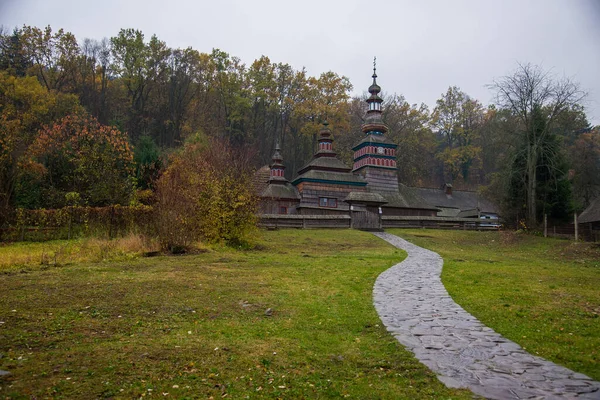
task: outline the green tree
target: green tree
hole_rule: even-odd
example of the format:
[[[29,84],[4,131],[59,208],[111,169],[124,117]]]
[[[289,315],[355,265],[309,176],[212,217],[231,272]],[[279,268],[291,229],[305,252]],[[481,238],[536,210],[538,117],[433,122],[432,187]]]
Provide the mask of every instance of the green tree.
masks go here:
[[[0,31],[0,70],[6,70],[9,74],[21,77],[25,76],[29,67],[32,65],[26,55],[22,35],[20,31],[15,28],[12,34]]]
[[[577,208],[582,209],[586,208],[596,197],[600,196],[600,127],[593,129],[586,129],[581,132],[574,141],[568,150],[570,157],[573,170],[573,189]]]
[[[151,137],[147,135],[143,135],[138,141],[134,149],[134,159],[136,166],[136,172],[137,186],[141,189],[153,189],[156,181],[160,175],[163,165],[163,164],[159,148]]]

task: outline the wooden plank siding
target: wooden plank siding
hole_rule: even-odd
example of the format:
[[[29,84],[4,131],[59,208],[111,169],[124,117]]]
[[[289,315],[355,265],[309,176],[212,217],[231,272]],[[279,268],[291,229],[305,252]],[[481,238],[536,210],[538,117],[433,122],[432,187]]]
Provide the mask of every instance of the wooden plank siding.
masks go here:
[[[398,193],[399,188],[397,175],[397,171],[394,169],[386,169],[371,167],[365,167],[358,172],[366,179],[369,189],[374,192],[389,192]]]
[[[324,183],[312,182],[303,182],[297,185],[298,191],[301,193],[302,199],[301,205],[305,205],[319,207],[319,197],[333,198],[337,199],[337,208],[332,208],[332,210],[349,210],[349,205],[343,201],[347,197],[350,192],[366,192],[366,187],[350,185]]]

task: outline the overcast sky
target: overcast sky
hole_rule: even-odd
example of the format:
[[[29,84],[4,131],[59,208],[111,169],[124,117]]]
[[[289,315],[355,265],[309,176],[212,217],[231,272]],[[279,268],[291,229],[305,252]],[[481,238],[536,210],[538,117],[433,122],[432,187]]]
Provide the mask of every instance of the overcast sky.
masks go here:
[[[453,84],[486,105],[493,101],[493,95],[486,87],[493,79],[512,73],[518,62],[538,64],[560,77],[566,76],[578,81],[589,94],[586,106],[590,123],[600,124],[600,0],[592,0],[414,1],[305,0],[289,2],[282,0],[101,0],[0,0],[0,24],[10,29],[24,24],[41,27],[49,25],[54,29],[62,28],[75,34],[80,41],[87,37],[97,39],[116,36],[121,28],[140,29],[148,38],[154,33],[170,47],[191,47],[202,52],[218,48],[240,58],[248,65],[263,54],[274,62],[288,63],[297,69],[305,67],[312,76],[331,70],[348,77],[354,86],[354,94],[361,94],[369,87],[373,56],[377,56],[378,82],[385,92],[402,94],[411,103],[426,103],[432,108],[436,99]]]

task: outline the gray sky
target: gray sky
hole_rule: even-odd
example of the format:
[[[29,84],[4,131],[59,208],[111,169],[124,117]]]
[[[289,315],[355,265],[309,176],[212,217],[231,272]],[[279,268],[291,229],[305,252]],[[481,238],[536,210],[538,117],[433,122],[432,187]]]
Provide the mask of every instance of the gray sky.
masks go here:
[[[349,78],[354,86],[354,94],[361,94],[369,86],[373,56],[377,55],[379,82],[385,92],[403,94],[410,103],[425,103],[433,107],[436,99],[452,85],[459,86],[462,90],[487,105],[493,100],[492,93],[484,86],[494,79],[512,73],[518,62],[538,64],[560,77],[566,76],[578,81],[589,94],[586,106],[590,123],[600,125],[600,0],[583,0],[421,1],[306,0],[290,2],[282,0],[169,0],[0,0],[0,24],[10,29],[24,24],[43,27],[49,24],[55,30],[62,28],[75,34],[78,39],[114,37],[122,27],[140,29],[148,38],[154,33],[171,47],[191,47],[202,52],[218,48],[240,58],[248,65],[263,54],[273,61],[288,63],[297,69],[306,67],[309,74],[316,75],[331,70]]]

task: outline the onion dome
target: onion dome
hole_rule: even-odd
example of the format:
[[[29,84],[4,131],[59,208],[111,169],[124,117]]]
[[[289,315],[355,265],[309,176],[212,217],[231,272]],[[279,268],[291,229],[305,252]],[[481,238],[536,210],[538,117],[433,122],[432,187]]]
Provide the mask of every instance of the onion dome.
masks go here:
[[[379,95],[381,88],[376,81],[377,76],[376,71],[376,57],[373,64],[374,65],[372,79],[373,77],[373,82],[368,90],[371,95],[366,101],[369,105],[367,113],[365,117],[365,122],[362,127],[362,131],[367,135],[375,134],[376,135],[382,135],[388,131],[388,127],[383,123],[381,107],[383,100]]]

